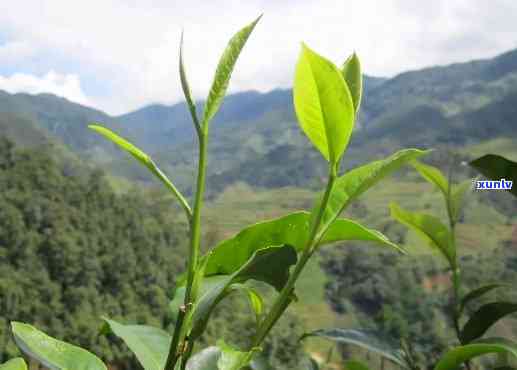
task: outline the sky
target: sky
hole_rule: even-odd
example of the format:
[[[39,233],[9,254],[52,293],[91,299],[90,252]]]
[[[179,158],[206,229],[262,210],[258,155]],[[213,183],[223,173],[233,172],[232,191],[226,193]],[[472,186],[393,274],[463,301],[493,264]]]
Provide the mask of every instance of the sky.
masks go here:
[[[184,29],[184,58],[192,91],[196,99],[204,99],[209,89],[218,60],[229,38],[238,30],[263,13],[263,17],[253,32],[238,61],[230,83],[229,92],[249,90],[267,91],[292,86],[294,70],[302,42],[339,65],[354,51],[359,55],[364,72],[368,75],[390,77],[408,70],[491,57],[517,47],[517,0],[363,0],[357,1],[335,0],[245,0],[212,1],[183,0],[88,0],[0,0],[0,91],[34,93],[49,92],[114,115],[122,114],[152,103],[170,104],[183,100],[178,71],[178,52],[181,30]]]

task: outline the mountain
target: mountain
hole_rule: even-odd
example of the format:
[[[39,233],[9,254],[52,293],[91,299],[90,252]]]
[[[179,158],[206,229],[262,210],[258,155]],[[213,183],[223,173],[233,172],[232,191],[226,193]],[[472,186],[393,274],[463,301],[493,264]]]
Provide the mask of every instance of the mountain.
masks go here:
[[[406,72],[391,78],[364,77],[364,97],[357,124],[358,128],[346,153],[346,167],[385,155],[406,146],[424,147],[465,146],[500,137],[516,137],[517,83],[517,49],[490,59],[473,61]],[[98,122],[115,130],[152,155],[160,166],[182,190],[188,192],[192,184],[197,153],[194,132],[185,102],[169,106],[154,104],[117,117],[47,94],[33,95],[0,93],[0,132],[23,144],[34,145],[39,141],[52,140],[62,143],[68,150],[93,163],[101,163],[116,175],[147,182],[151,178],[147,172],[105,140],[87,129],[87,123]],[[287,185],[306,186],[316,185],[324,175],[317,164],[321,159],[301,133],[295,120],[291,89],[277,89],[267,93],[250,91],[229,95],[224,101],[211,126],[210,157],[208,180],[213,189],[221,189],[239,180],[261,187],[275,187]],[[197,102],[197,110],[201,115],[203,102]]]

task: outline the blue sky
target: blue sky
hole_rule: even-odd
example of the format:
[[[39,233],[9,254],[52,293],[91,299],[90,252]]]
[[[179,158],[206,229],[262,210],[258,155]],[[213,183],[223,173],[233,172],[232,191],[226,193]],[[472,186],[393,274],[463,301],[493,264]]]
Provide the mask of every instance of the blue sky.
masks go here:
[[[235,31],[263,12],[264,16],[251,37],[237,65],[230,86],[231,92],[253,89],[262,91],[291,86],[294,68],[302,41],[337,63],[341,63],[354,49],[359,55],[366,73],[379,76],[391,76],[406,70],[490,57],[517,47],[517,0],[438,0],[434,1],[410,0],[363,0],[354,2],[342,0],[297,1],[267,0],[195,1],[158,0],[144,1],[90,0],[86,2],[75,0],[8,0],[0,2],[0,89],[12,92],[51,92],[77,102],[103,110],[111,114],[121,114],[153,102],[172,103],[183,99],[177,69],[178,46],[181,29],[185,29],[185,56],[191,87],[196,98],[205,98],[217,61],[227,41]]]

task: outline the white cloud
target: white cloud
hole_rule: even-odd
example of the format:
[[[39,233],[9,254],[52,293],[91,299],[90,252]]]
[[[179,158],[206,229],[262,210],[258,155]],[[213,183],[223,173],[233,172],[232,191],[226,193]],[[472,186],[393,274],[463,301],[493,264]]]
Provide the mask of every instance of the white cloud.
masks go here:
[[[25,60],[35,55],[37,52],[36,48],[28,42],[24,41],[15,41],[13,42],[8,42],[0,46],[0,63],[14,63]]]
[[[341,0],[267,0],[226,0],[203,1],[157,0],[144,2],[133,0],[91,0],[87,2],[60,0],[18,0],[0,2],[0,30],[6,29],[19,40],[45,51],[46,55],[58,55],[74,63],[82,75],[95,76],[95,85],[103,91],[88,92],[102,108],[112,113],[121,113],[152,102],[172,102],[182,99],[177,70],[178,45],[181,28],[185,28],[185,56],[192,89],[196,98],[203,98],[208,90],[217,61],[228,39],[235,31],[261,13],[265,15],[251,37],[237,65],[229,91],[252,89],[264,90],[290,86],[301,40],[339,64],[355,49],[359,54],[365,71],[370,74],[390,76],[405,70],[492,56],[515,47],[517,0],[440,0],[429,2],[406,0],[379,1],[364,0],[353,3]]]
[[[24,92],[32,94],[47,93],[51,93],[65,98],[71,101],[85,105],[90,106],[92,105],[90,101],[85,95],[81,88],[79,76],[72,74],[61,75],[53,71],[50,71],[42,77],[21,73],[17,73],[7,77],[0,76],[0,90],[4,90],[10,93],[15,93]]]

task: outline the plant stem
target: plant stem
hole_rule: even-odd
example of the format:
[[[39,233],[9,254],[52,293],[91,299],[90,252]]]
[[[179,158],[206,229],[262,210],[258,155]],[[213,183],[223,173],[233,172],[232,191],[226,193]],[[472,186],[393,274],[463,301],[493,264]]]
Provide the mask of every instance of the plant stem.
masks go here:
[[[200,247],[201,225],[201,211],[205,188],[206,168],[208,125],[204,125],[205,129],[198,132],[199,146],[199,155],[197,181],[195,198],[192,218],[190,224],[190,253],[188,263],[188,270],[186,290],[184,301],[184,306],[179,310],[173,337],[170,348],[165,368],[165,370],[173,370],[180,355],[178,353],[178,347],[182,345],[186,333],[185,322],[184,318],[188,316],[188,311],[196,301],[198,292],[198,284],[199,280],[195,279],[195,275],[198,263]],[[186,363],[191,352],[187,350],[187,355],[182,362]],[[189,349],[194,344],[189,343]]]
[[[300,274],[308,261],[316,249],[318,231],[325,209],[327,205],[334,182],[336,178],[336,172],[334,166],[331,165],[327,186],[315,221],[310,232],[310,235],[300,258],[289,278],[286,284],[281,291],[268,314],[261,323],[258,329],[252,345],[249,349],[260,345],[276,322],[287,308],[293,299],[294,286]]]

